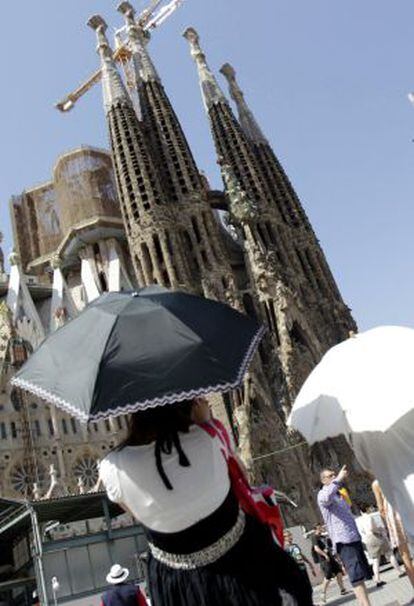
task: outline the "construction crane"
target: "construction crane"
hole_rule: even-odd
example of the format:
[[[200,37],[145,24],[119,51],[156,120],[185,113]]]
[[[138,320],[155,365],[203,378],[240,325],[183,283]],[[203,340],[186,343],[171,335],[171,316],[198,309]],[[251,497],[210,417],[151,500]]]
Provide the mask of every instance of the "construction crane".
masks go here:
[[[164,0],[152,0],[147,8],[143,10],[136,20],[137,25],[144,31],[148,33],[162,24],[183,4],[184,0],[171,0],[156,12]],[[114,59],[122,65],[125,73],[127,86],[131,89],[134,87],[134,81],[130,76],[129,63],[132,55],[127,36],[127,28],[125,26],[115,31],[115,36],[116,48],[114,52]],[[92,88],[95,84],[101,80],[101,69],[99,69],[77,88],[54,106],[61,112],[67,112],[71,110],[79,99]]]

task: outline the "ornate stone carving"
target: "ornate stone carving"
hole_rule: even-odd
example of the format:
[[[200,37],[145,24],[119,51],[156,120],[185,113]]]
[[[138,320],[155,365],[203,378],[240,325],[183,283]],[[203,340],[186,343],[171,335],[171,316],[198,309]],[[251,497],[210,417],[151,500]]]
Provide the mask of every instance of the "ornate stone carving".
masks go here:
[[[234,172],[229,164],[222,164],[221,169],[223,180],[225,184],[226,193],[228,197],[229,203],[230,222],[237,226],[247,224],[257,219],[257,207],[254,202],[250,199],[247,193],[243,189]]]
[[[9,259],[10,265],[20,265],[20,256],[17,251],[14,250],[13,249],[9,255]]]
[[[53,270],[58,269],[60,269],[62,266],[62,260],[59,254],[58,253],[54,253],[56,254],[53,254],[50,260],[50,264]]]

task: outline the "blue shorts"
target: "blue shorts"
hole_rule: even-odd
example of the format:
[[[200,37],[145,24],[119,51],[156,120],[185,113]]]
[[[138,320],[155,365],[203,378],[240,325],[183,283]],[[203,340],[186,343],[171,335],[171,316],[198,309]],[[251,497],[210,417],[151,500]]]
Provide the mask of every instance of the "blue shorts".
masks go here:
[[[338,554],[348,575],[350,583],[353,586],[357,585],[366,580],[372,579],[372,571],[365,554],[361,540],[347,544],[345,543],[336,543],[336,549]]]

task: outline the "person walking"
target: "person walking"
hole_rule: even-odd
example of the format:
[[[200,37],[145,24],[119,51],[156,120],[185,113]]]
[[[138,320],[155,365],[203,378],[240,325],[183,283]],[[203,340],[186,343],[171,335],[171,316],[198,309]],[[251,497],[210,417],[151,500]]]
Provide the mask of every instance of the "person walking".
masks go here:
[[[392,549],[398,549],[406,572],[411,584],[414,589],[414,568],[409,547],[408,540],[400,515],[393,508],[386,498],[377,479],[372,482],[372,488],[376,501],[378,510],[387,528],[390,539]],[[413,599],[411,603],[414,603],[414,597]]]
[[[359,531],[349,505],[339,492],[348,473],[345,465],[338,474],[329,469],[323,470],[320,475],[322,486],[318,494],[318,504],[335,551],[339,555],[347,573],[359,606],[371,606],[366,587],[365,581],[372,578],[372,573],[365,555]]]
[[[323,597],[322,598],[322,603],[325,604],[327,600],[327,591],[331,580],[335,578],[339,587],[341,595],[346,595],[348,592],[344,585],[341,565],[339,563],[332,551],[332,541],[324,532],[322,524],[316,524],[314,528],[314,533],[312,539],[312,551],[315,563],[319,563],[324,577],[322,588]]]
[[[129,574],[129,570],[118,564],[114,564],[111,568],[106,578],[107,583],[114,586],[103,594],[101,602],[101,606],[146,606],[147,602],[139,587],[135,583],[127,581]]]
[[[293,542],[293,535],[289,530],[285,530],[283,534],[284,540],[284,548],[287,553],[294,559],[298,566],[306,582],[309,586],[311,592],[313,593],[313,589],[308,573],[306,565],[308,565],[310,569],[313,576],[316,577],[316,570],[313,564],[305,555],[302,551],[299,545]]]
[[[242,510],[230,481],[228,464],[220,437],[209,433],[203,425],[213,423],[206,399],[197,399],[150,409],[131,415],[129,435],[122,445],[107,455],[100,465],[100,476],[110,499],[119,504],[144,526],[149,545],[148,566],[149,593],[152,606],[278,606],[282,604],[281,591],[291,596],[297,606],[312,606],[312,593],[300,569],[284,550],[276,544],[269,527]]]
[[[399,576],[403,576],[395,556],[393,552],[384,527],[376,523],[374,517],[366,511],[362,513],[359,527],[362,539],[367,549],[368,554],[372,561],[374,579],[378,588],[383,586],[387,583],[381,579],[379,570],[381,557],[386,557],[397,572]]]

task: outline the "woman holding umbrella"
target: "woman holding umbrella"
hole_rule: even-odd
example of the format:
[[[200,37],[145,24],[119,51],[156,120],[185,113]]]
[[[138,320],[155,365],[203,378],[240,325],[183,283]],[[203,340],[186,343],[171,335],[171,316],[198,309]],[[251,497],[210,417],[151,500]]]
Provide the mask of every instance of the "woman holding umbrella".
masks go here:
[[[263,331],[255,322],[224,305],[194,296],[153,287],[134,293],[108,293],[92,304],[74,320],[50,336],[33,355],[14,379],[15,383],[87,421],[131,412],[129,434],[125,442],[101,462],[100,473],[109,497],[129,511],[145,528],[149,543],[149,586],[152,606],[276,606],[282,603],[282,593],[291,596],[298,606],[312,606],[311,592],[294,560],[276,544],[269,528],[241,508],[229,475],[229,440],[220,427],[213,433],[204,394],[225,391],[240,385]]]
[[[220,605],[271,606],[281,604],[280,589],[293,596],[298,605],[312,605],[311,592],[295,562],[275,544],[267,527],[242,512],[231,488],[225,459],[222,452],[222,443],[217,437],[212,438],[201,426],[210,419],[208,404],[203,398],[138,413],[132,416],[129,436],[122,446],[111,453],[100,463],[100,475],[110,499],[118,503],[144,525],[149,543],[148,573],[151,602],[154,606]]]

